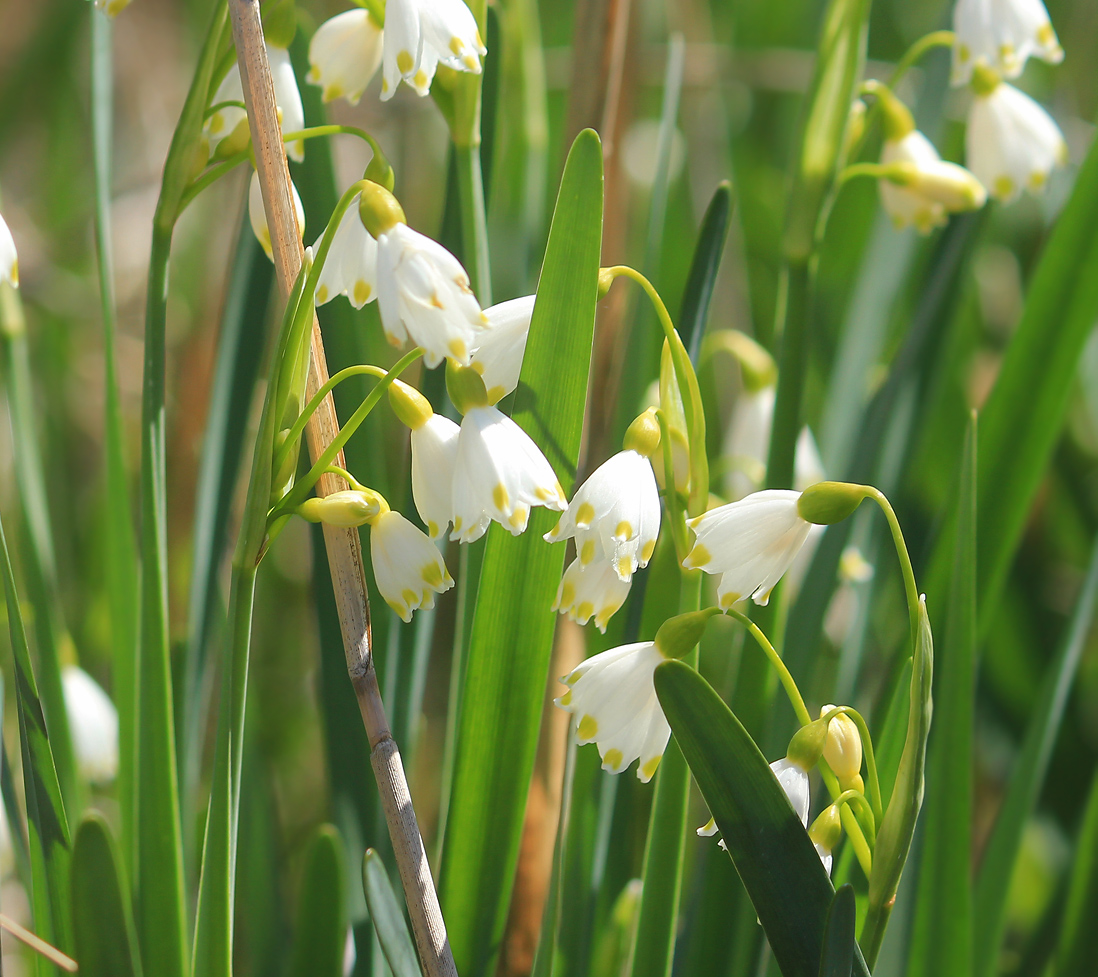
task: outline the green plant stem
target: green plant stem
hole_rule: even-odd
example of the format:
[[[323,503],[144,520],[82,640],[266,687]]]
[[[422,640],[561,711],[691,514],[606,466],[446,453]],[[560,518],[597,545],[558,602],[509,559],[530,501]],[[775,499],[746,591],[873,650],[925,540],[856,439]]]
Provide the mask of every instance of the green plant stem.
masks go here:
[[[661,452],[663,467],[665,489],[663,493],[668,523],[672,536],[678,563],[685,559],[689,551],[689,542],[681,498],[675,485],[673,457],[669,427],[667,418],[663,410],[657,410],[656,415],[661,435]]]
[[[908,606],[913,653],[918,640],[919,629],[920,599],[908,550],[895,512],[885,495],[873,486],[866,486],[867,497],[876,502],[884,513],[892,536],[898,559],[900,563]]]
[[[799,722],[803,725],[808,725],[812,720],[796,683],[780,656],[759,626],[744,614],[731,607],[726,613],[742,624],[752,636],[776,670]]]
[[[643,885],[630,964],[631,977],[667,977],[671,972],[683,871],[687,811],[689,796],[690,770],[674,737],[668,743],[658,771],[643,861]],[[700,608],[702,576],[700,571],[683,571],[679,607],[680,613]],[[697,647],[681,659],[688,665],[697,668],[698,652]]]
[[[814,279],[814,258],[810,257],[803,260],[787,260],[781,274],[778,319],[781,348],[777,388],[767,464],[766,488],[792,489],[793,482],[795,447],[801,424],[801,404],[806,370],[809,339],[809,317]]]
[[[868,800],[859,790],[849,789],[844,791],[832,801],[832,805],[842,805],[858,807],[864,811],[867,816],[866,824],[869,828],[869,845],[871,849],[875,842],[875,821],[873,812]]]
[[[956,37],[953,31],[947,30],[939,30],[928,34],[914,42],[903,56],[897,63],[889,80],[889,87],[894,89],[902,78],[926,53],[937,47],[952,47]]]
[[[487,307],[492,304],[492,295],[486,213],[479,144],[459,146],[455,144],[453,150],[456,159],[462,231],[463,255],[467,272],[481,307]]]

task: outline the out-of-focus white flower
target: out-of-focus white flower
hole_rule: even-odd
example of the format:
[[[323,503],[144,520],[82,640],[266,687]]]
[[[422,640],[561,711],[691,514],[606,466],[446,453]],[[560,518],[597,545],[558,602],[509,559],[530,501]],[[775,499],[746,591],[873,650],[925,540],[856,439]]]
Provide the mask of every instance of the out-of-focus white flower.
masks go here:
[[[424,350],[425,363],[429,367],[437,366],[444,358],[450,358],[463,366],[469,366],[471,354],[487,321],[470,287],[467,274],[456,258],[441,245],[408,227],[407,223],[399,222],[377,236],[378,300],[383,325],[389,342],[401,346],[408,337]]]
[[[249,218],[254,234],[269,258],[273,260],[272,242],[266,219],[262,195],[262,190],[257,172],[253,171],[249,192]],[[291,183],[292,194],[298,226],[299,236],[303,237],[305,216],[301,200],[296,187]]]
[[[1066,165],[1068,158],[1067,144],[1059,128],[1049,114],[1034,100],[1016,88],[993,78],[987,81],[991,87],[977,86],[974,78],[975,92],[969,114],[966,132],[966,163],[978,179],[986,185],[993,196],[1004,202],[1013,201],[1024,189],[1036,194],[1043,191],[1054,168]]]
[[[852,545],[845,548],[839,562],[839,577],[840,583],[828,606],[824,621],[824,631],[835,647],[840,647],[844,644],[859,610],[860,595],[858,586],[867,582],[874,576],[874,567],[866,561],[858,547]]]
[[[599,630],[604,634],[609,620],[623,604],[630,590],[631,582],[620,578],[614,561],[606,557],[601,550],[601,543],[592,543],[597,550],[586,563],[578,556],[563,573],[552,609],[566,615],[583,626],[593,617]]]
[[[341,219],[318,281],[315,296],[316,305],[322,305],[338,295],[345,295],[355,309],[359,309],[377,297],[377,244],[361,222],[357,195]],[[319,238],[313,247],[314,253],[319,249]]]
[[[787,797],[791,806],[803,825],[807,828],[810,806],[810,788],[808,772],[798,763],[787,756],[770,764],[771,769]]]
[[[93,784],[103,784],[112,781],[117,773],[119,758],[117,712],[109,697],[90,675],[75,665],[62,668],[62,685],[68,719],[78,766],[82,777]]]
[[[800,493],[787,490],[763,490],[738,501],[712,509],[689,522],[696,535],[694,546],[683,562],[685,569],[698,568],[721,577],[718,587],[718,599],[724,610],[749,597],[759,604],[766,604],[771,591],[789,567],[805,542],[810,526],[799,514],[797,504]]]
[[[516,536],[525,530],[531,507],[541,505],[560,512],[566,508],[567,500],[551,466],[533,440],[513,421],[493,406],[478,406],[467,411],[460,426],[453,478],[453,531],[450,538],[469,543],[482,536],[494,519]]]
[[[356,8],[335,15],[320,26],[310,41],[308,82],[322,88],[322,99],[326,103],[342,97],[353,105],[357,103],[381,63],[383,32],[366,9]]]
[[[411,431],[411,476],[413,497],[419,515],[427,527],[430,538],[437,539],[444,535],[450,523],[453,512],[452,487],[460,429],[457,424],[442,415],[433,414],[426,422]]]
[[[484,310],[487,327],[477,335],[477,345],[471,352],[471,366],[480,374],[485,386],[490,404],[496,403],[517,387],[530,326],[535,296],[530,295],[503,302]]]
[[[103,11],[109,16],[113,18],[115,17],[130,4],[131,0],[95,0],[95,8]]]
[[[391,608],[407,623],[416,609],[428,609],[434,606],[434,595],[450,589],[454,583],[437,548],[426,535],[398,512],[388,509],[371,522],[370,537],[371,557],[378,589]]]
[[[646,566],[653,553],[660,528],[661,514],[658,489],[650,460],[636,450],[626,449],[614,455],[593,472],[577,491],[557,525],[544,537],[548,543],[575,537],[579,563],[587,565],[599,554],[608,558],[621,581],[628,583],[637,567]]]
[[[2,215],[0,215],[0,282],[5,282],[13,287],[17,288],[19,284],[18,263],[18,258],[14,239],[8,226]]]
[[[1060,63],[1064,55],[1042,0],[958,0],[953,9],[953,28],[956,36],[953,48],[952,84],[966,84],[976,67],[983,66],[991,68],[1010,79],[1020,75],[1028,58],[1033,55],[1051,63]]]
[[[580,745],[596,741],[605,771],[618,774],[639,757],[638,778],[646,784],[654,775],[670,735],[670,728],[660,706],[654,687],[653,675],[656,667],[666,659],[653,640],[618,647],[589,658],[561,681],[571,688],[554,703],[578,717],[576,736]]]
[[[285,48],[267,44],[267,53],[273,80],[282,134],[304,130],[304,111],[289,53]],[[219,143],[233,134],[243,125],[238,141],[242,150],[248,141],[246,110],[236,105],[226,105],[211,114],[205,123],[204,131],[209,141],[211,155],[216,150]],[[217,89],[211,104],[216,105],[226,102],[244,103],[244,95],[238,66],[235,62]],[[287,156],[296,161],[302,161],[304,153],[304,142],[299,140],[286,145]]]
[[[383,64],[382,101],[391,98],[402,79],[420,96],[427,95],[438,64],[460,71],[481,73],[480,57],[487,53],[471,10],[460,0],[388,0],[385,13]]]

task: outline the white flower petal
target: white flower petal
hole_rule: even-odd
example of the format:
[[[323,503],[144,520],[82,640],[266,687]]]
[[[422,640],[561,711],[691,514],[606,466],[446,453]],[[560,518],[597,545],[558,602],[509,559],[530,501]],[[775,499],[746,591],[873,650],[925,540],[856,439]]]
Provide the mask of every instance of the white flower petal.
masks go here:
[[[965,84],[971,77],[974,66],[981,65],[992,68],[1008,79],[1020,75],[1028,58],[1034,56],[1052,63],[1059,63],[1063,58],[1063,53],[1042,0],[957,0],[953,13],[953,26],[956,37],[953,49],[952,84]]]
[[[324,103],[343,97],[352,105],[356,104],[381,63],[383,33],[365,9],[355,8],[336,15],[319,27],[310,42],[309,49],[310,70],[306,80],[322,88]]]
[[[402,79],[420,96],[427,95],[439,62],[455,70],[477,73],[481,71],[479,56],[486,53],[471,11],[461,0],[391,0],[386,4],[384,39],[382,100],[391,98]]]
[[[823,847],[821,844],[813,842],[814,848],[819,856],[826,873],[830,876],[833,863],[833,857],[832,852]]]
[[[249,192],[249,218],[254,234],[269,258],[273,259],[272,243],[266,219],[261,187],[257,172],[253,171]],[[299,233],[303,235],[305,216],[300,197],[295,187],[291,182],[291,186]]]
[[[771,769],[785,793],[795,813],[807,829],[810,807],[810,787],[808,773],[795,762],[786,757],[770,764]]]
[[[419,515],[428,529],[428,535],[433,539],[441,538],[448,528],[453,512],[452,487],[460,429],[457,424],[442,415],[435,414],[422,425],[411,432],[411,477],[413,498]]]
[[[377,244],[362,223],[358,209],[359,196],[356,196],[344,214],[333,238],[332,244],[318,281],[316,292],[316,305],[322,305],[339,295],[345,295],[354,308],[358,309],[377,298]],[[321,238],[314,245],[314,251],[318,249]]]
[[[428,609],[434,605],[434,594],[446,592],[454,583],[437,548],[430,539],[398,512],[390,510],[379,517],[371,527],[370,537],[371,555],[378,590],[389,605],[405,622],[410,622],[413,610],[421,608]]]
[[[552,609],[568,615],[570,619],[584,626],[593,616],[598,629],[603,633],[611,616],[621,607],[629,593],[631,582],[623,582],[616,571],[614,562],[605,558],[596,558],[585,564],[578,558],[569,565],[563,574]]]
[[[471,364],[482,377],[491,404],[497,402],[517,387],[531,320],[535,296],[531,295],[504,302],[483,310],[488,326],[477,335],[476,346],[471,352]]]
[[[65,704],[78,765],[82,776],[91,783],[102,784],[113,780],[117,773],[119,756],[117,711],[107,695],[88,673],[76,666],[70,665],[62,669],[62,681]]]
[[[922,233],[927,233],[935,227],[944,225],[947,219],[945,207],[938,201],[931,200],[909,188],[897,186],[884,178],[877,182],[883,207],[898,229],[912,224]],[[898,140],[886,140],[882,148],[881,163],[910,162],[922,167],[940,162],[939,154],[927,138],[916,129]]]
[[[18,266],[18,259],[14,239],[7,224],[0,214],[0,282],[5,282],[13,287],[18,287],[19,283]]]

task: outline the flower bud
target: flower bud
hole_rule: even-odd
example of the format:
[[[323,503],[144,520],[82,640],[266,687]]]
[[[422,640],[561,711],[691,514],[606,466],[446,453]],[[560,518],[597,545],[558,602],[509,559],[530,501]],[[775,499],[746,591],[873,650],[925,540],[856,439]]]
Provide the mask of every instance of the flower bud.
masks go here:
[[[386,187],[377,182],[369,181],[360,193],[359,209],[361,220],[371,235],[376,239],[389,231],[398,224],[406,222],[406,217],[398,201]]]
[[[921,164],[897,162],[890,165],[889,180],[943,206],[949,212],[961,212],[978,209],[986,203],[987,191],[981,182],[968,170],[957,164],[941,160]]]
[[[446,387],[451,400],[458,411],[463,415],[473,408],[489,406],[489,400],[483,380],[479,373],[472,367],[457,366],[452,359],[447,359],[446,368]]]
[[[263,31],[264,39],[268,44],[281,48],[288,49],[296,33],[297,25],[297,15],[294,0],[275,0],[265,5],[263,17]]]
[[[623,449],[632,450],[651,459],[659,449],[661,438],[660,430],[655,408],[649,408],[635,419],[630,425],[623,440]]]
[[[358,527],[374,521],[389,508],[384,499],[377,493],[367,490],[344,490],[321,497],[309,498],[297,508],[296,512],[310,522],[319,522],[343,528]]]
[[[719,608],[711,607],[702,610],[683,613],[669,619],[662,624],[656,633],[655,642],[657,649],[667,658],[682,658],[697,646],[704,632],[709,619],[715,614],[720,613]]]
[[[391,193],[395,184],[395,175],[392,167],[386,156],[375,148],[374,154],[364,173],[364,179],[374,182]]]
[[[823,481],[810,486],[801,494],[797,502],[797,510],[800,517],[808,522],[819,525],[828,525],[842,521],[851,515],[867,495],[867,490],[865,486],[842,482]]]
[[[903,102],[899,100],[887,86],[878,83],[873,86],[872,91],[877,98],[881,109],[884,137],[886,141],[895,141],[901,139],[916,129],[912,114]]]
[[[800,728],[794,735],[789,743],[786,754],[787,758],[806,771],[812,769],[818,762],[823,752],[827,738],[827,724],[821,720],[816,720]]]
[[[388,394],[391,407],[401,422],[411,430],[416,430],[423,426],[433,415],[433,409],[427,398],[415,388],[398,379],[394,379],[389,387]]]
[[[810,840],[828,852],[832,851],[838,844],[841,838],[842,832],[841,816],[837,805],[831,804],[815,819],[808,831]]]
[[[598,276],[598,288],[597,295],[600,300],[606,296],[610,289],[616,276],[612,268],[600,268]]]
[[[855,785],[855,777],[860,784],[860,771],[862,760],[862,745],[858,728],[854,721],[847,715],[840,713],[832,718],[828,726],[826,741],[823,752],[824,758],[838,779],[842,789],[861,789]],[[835,709],[835,705],[825,705],[821,711],[821,720],[829,712]]]

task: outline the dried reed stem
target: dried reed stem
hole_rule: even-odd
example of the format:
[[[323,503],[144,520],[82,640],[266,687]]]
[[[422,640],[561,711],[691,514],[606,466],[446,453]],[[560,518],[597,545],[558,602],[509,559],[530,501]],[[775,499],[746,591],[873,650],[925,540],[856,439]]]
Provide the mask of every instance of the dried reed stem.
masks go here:
[[[371,749],[371,759],[403,887],[424,977],[456,977],[456,969],[397,745],[393,740],[380,694],[372,658],[369,602],[363,572],[363,557],[358,530],[322,526],[350,677],[356,694]],[[278,285],[285,300],[301,267],[303,252],[291,195],[291,186],[278,118],[273,83],[262,34],[258,0],[229,0],[229,8],[267,222],[270,232]],[[308,424],[306,434],[311,457],[315,460],[339,432],[333,397],[329,393]],[[319,322],[314,316],[307,394],[310,398],[329,379]],[[324,475],[316,486],[317,495],[325,495],[344,487],[336,476]],[[344,467],[342,451],[335,462]]]

